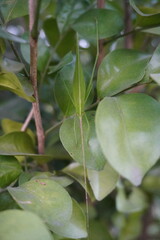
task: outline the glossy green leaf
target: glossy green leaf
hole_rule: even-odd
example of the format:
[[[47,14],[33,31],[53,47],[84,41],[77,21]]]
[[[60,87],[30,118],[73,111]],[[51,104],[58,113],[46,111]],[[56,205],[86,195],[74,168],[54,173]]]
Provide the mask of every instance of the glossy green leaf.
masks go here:
[[[86,89],[84,77],[82,66],[80,60],[79,51],[78,42],[78,38],[77,40],[77,44],[76,57],[76,61],[74,74],[73,83],[73,99],[74,105],[76,109],[76,113],[81,116],[84,110],[85,100]]]
[[[5,134],[9,134],[8,133],[20,131],[23,124],[19,122],[11,120],[12,119],[9,119],[5,118],[7,119],[2,119],[1,124],[1,126]],[[31,129],[27,128],[26,131],[26,133],[32,138],[34,145],[35,143],[35,135]]]
[[[21,208],[31,211],[39,215],[48,224],[52,226],[58,226],[62,224],[64,224],[71,218],[72,210],[72,201],[68,193],[62,186],[55,182],[51,180],[47,179],[34,179],[36,180],[31,180],[16,188],[13,188],[9,187],[8,190],[11,195]]]
[[[59,29],[61,33],[66,33],[70,27],[81,14],[86,11],[86,9],[89,5],[90,4],[86,1],[84,0],[79,1],[70,0],[66,1],[63,1],[63,5],[59,0],[57,3],[57,21]]]
[[[119,176],[115,170],[106,162],[106,163],[103,170],[99,171],[91,170],[87,170],[88,176],[89,181],[94,194],[96,199],[99,201],[100,201],[106,197],[109,193],[113,191],[113,190],[116,186]]]
[[[2,28],[0,26],[0,38],[1,38],[9,40],[20,43],[27,43],[27,41],[26,40],[22,38],[12,34],[8,32]]]
[[[135,4],[134,0],[130,0],[130,3],[132,7],[136,12],[138,14],[137,17],[136,22],[136,26],[145,27],[159,26],[160,22],[160,9],[154,8],[141,8],[144,10],[140,11],[142,10]]]
[[[121,15],[120,15],[118,11],[103,9],[93,9],[86,12],[79,17],[73,25],[73,29],[75,30],[84,37],[88,39],[96,39],[96,19],[98,23],[99,34],[99,38],[101,39],[104,38],[108,38],[117,34],[123,29],[123,19]],[[106,29],[106,22],[108,27]]]
[[[33,102],[34,100],[33,94],[33,90],[31,87],[29,90],[28,85],[30,83],[26,83],[25,79],[24,78],[22,83],[21,83],[15,74],[11,72],[3,71],[1,72],[0,73],[0,90],[6,90],[10,91],[27,100],[28,101]]]
[[[118,190],[118,192],[116,198],[116,204],[117,210],[123,213],[127,213],[138,212],[143,210],[148,206],[147,199],[146,195],[143,192],[143,191],[137,188],[133,188],[131,193],[127,197],[126,195],[123,187],[119,187]]]
[[[85,185],[84,176],[84,170],[83,166],[79,165],[81,164],[76,163],[72,163],[66,167],[61,171],[66,174],[78,182],[87,192],[91,200],[95,200],[95,198],[93,194],[92,190],[87,179],[87,186]]]
[[[10,0],[9,4],[8,1],[9,0],[1,0],[1,10],[6,23],[11,20],[17,18],[27,15],[28,15],[28,1],[24,0]],[[50,1],[51,0],[44,0],[46,1],[42,1],[42,4],[41,9],[44,10],[48,5]]]
[[[73,103],[73,94],[72,87],[73,83],[74,69],[75,65],[74,61],[71,61],[71,62],[63,67],[58,73],[56,78],[54,90],[54,94],[60,108],[64,114],[65,116],[72,115],[75,111],[75,109]]]
[[[116,97],[107,97],[99,104],[96,115],[96,125],[97,135],[104,154],[111,165],[118,172],[123,176],[129,180],[135,185],[139,185],[141,183],[142,179],[145,174],[156,162],[160,156],[160,150],[159,146],[160,138],[160,127],[159,123],[160,119],[160,106],[158,102],[152,98],[144,94],[129,94]]]
[[[102,170],[106,162],[101,150],[99,143],[96,136],[94,120],[95,116],[94,112],[87,112],[85,115],[84,113],[82,119],[83,131],[84,147],[85,163],[87,168],[97,170]],[[65,120],[60,129],[60,138],[63,145],[73,159],[81,164],[83,164],[83,157],[82,146],[81,135],[80,124],[80,120],[78,116],[75,116],[71,118],[66,120]]]
[[[36,215],[30,212],[19,210],[8,210],[0,213],[0,239],[7,240],[26,240],[30,239],[39,240],[53,240],[53,237],[52,239],[49,231],[41,219]]]
[[[0,136],[0,155],[34,155],[35,152],[33,142],[29,135],[27,133],[23,132],[13,132],[6,134],[7,135]]]
[[[4,59],[3,57],[3,62],[1,64],[2,68],[3,68],[7,71],[13,72],[16,73],[20,72],[24,67],[24,64],[10,59],[5,57]]]
[[[83,212],[78,203],[74,200],[73,201],[73,209],[71,218],[69,222],[62,226],[56,227],[53,226],[49,227],[51,231],[52,231],[59,235],[70,238],[76,239],[83,238],[87,237],[86,225],[85,216]]]
[[[112,96],[124,90],[138,82],[143,78],[147,64],[149,60],[149,59],[148,55],[135,50],[127,49],[119,49],[109,53],[103,60],[99,68],[98,73],[97,87],[98,95],[101,97],[108,96]]]
[[[11,156],[0,156],[0,187],[3,188],[9,185],[18,178],[18,177],[22,171],[21,165],[19,163],[15,157]]]

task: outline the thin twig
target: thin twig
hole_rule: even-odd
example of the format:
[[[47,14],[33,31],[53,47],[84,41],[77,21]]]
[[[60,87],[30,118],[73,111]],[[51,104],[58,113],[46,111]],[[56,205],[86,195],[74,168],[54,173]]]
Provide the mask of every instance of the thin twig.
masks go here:
[[[26,119],[21,128],[21,131],[24,132],[27,128],[30,122],[33,117],[33,113],[34,113],[33,107],[32,107]]]
[[[38,141],[38,150],[39,154],[43,154],[44,152],[45,139],[44,130],[42,125],[42,121],[40,112],[39,99],[37,81],[37,47],[38,41],[37,43],[38,35],[38,25],[37,20],[39,16],[39,12],[41,0],[29,0],[29,19],[30,39],[30,76],[34,92],[35,101],[36,102],[32,103],[33,107],[35,121],[37,137]]]
[[[60,126],[64,121],[64,118],[62,121],[58,122],[54,125],[45,131],[45,135],[47,135],[52,131]]]

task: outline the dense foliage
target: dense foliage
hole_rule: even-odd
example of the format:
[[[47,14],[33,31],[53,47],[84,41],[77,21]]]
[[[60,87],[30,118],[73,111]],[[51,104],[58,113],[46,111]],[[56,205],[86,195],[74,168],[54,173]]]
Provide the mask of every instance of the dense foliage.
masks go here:
[[[160,40],[160,2],[156,0],[96,0],[43,0],[0,0],[0,134],[0,240],[62,240],[79,239],[102,240],[158,240],[160,235],[159,225],[160,221],[159,200],[160,190],[159,162],[160,154]],[[36,49],[38,53],[36,58]]]

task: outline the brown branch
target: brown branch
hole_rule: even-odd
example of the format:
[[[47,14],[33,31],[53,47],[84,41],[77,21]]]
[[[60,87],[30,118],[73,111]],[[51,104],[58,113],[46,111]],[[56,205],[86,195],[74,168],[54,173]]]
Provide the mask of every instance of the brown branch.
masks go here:
[[[33,117],[34,112],[33,107],[32,107],[26,119],[21,128],[22,133],[23,132],[26,131],[27,128],[30,122]]]
[[[124,21],[124,27],[125,25],[124,33],[130,32],[132,29],[132,25],[131,14],[132,12],[131,7],[129,3],[129,0],[124,0],[124,10],[125,14]],[[132,35],[126,35],[125,39],[124,37],[124,42],[125,48],[132,48],[133,46]]]
[[[97,62],[97,70],[102,61],[105,55],[104,46],[104,41],[105,40],[101,39],[99,41],[99,54]],[[97,8],[104,8],[105,4],[105,0],[97,0]]]
[[[37,49],[38,29],[38,20],[39,12],[40,0],[29,0],[29,19],[30,39],[30,77],[32,84],[34,92],[35,102],[33,103],[33,107],[35,122],[37,135],[38,143],[38,150],[39,154],[43,154],[44,153],[44,149],[45,139],[44,130],[42,125],[42,121],[40,112],[39,99],[38,93],[37,78]]]

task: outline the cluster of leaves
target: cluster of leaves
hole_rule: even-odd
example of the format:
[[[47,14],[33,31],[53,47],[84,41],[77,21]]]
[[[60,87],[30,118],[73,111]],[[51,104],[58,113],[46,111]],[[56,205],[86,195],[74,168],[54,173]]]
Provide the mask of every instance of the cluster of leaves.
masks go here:
[[[153,212],[149,223],[142,225],[141,220],[145,213],[151,212],[151,207],[157,208],[160,180],[158,176],[160,152],[160,106],[159,102],[160,50],[158,43],[160,32],[160,4],[156,1],[129,1],[132,9],[133,39],[134,50],[124,48],[123,32],[125,27],[123,1],[106,1],[105,9],[97,9],[95,1],[91,0],[79,0],[58,1],[50,0],[42,1],[39,21],[38,62],[37,67],[39,84],[39,92],[43,122],[46,132],[46,142],[45,155],[37,155],[36,131],[32,120],[29,128],[24,132],[21,131],[26,114],[34,100],[32,86],[28,77],[30,58],[29,54],[28,21],[28,0],[11,0],[9,5],[7,0],[1,0],[0,5],[1,16],[0,35],[0,90],[6,91],[2,93],[0,108],[1,126],[0,147],[0,238],[4,240],[33,239],[45,240],[83,239],[89,235],[92,240],[102,240],[123,239],[130,240],[138,238],[143,228],[150,226],[150,232],[146,234],[158,235],[157,225],[160,217]],[[103,39],[104,49],[107,53],[96,72],[96,58],[97,38]],[[89,197],[89,213],[84,214],[85,208],[83,203],[84,195],[83,188]],[[126,90],[138,87],[143,86],[143,93],[131,93]],[[10,28],[19,30],[20,34],[14,35],[9,32]],[[48,171],[43,169],[46,165],[48,162]],[[12,56],[11,49],[16,56]]]

